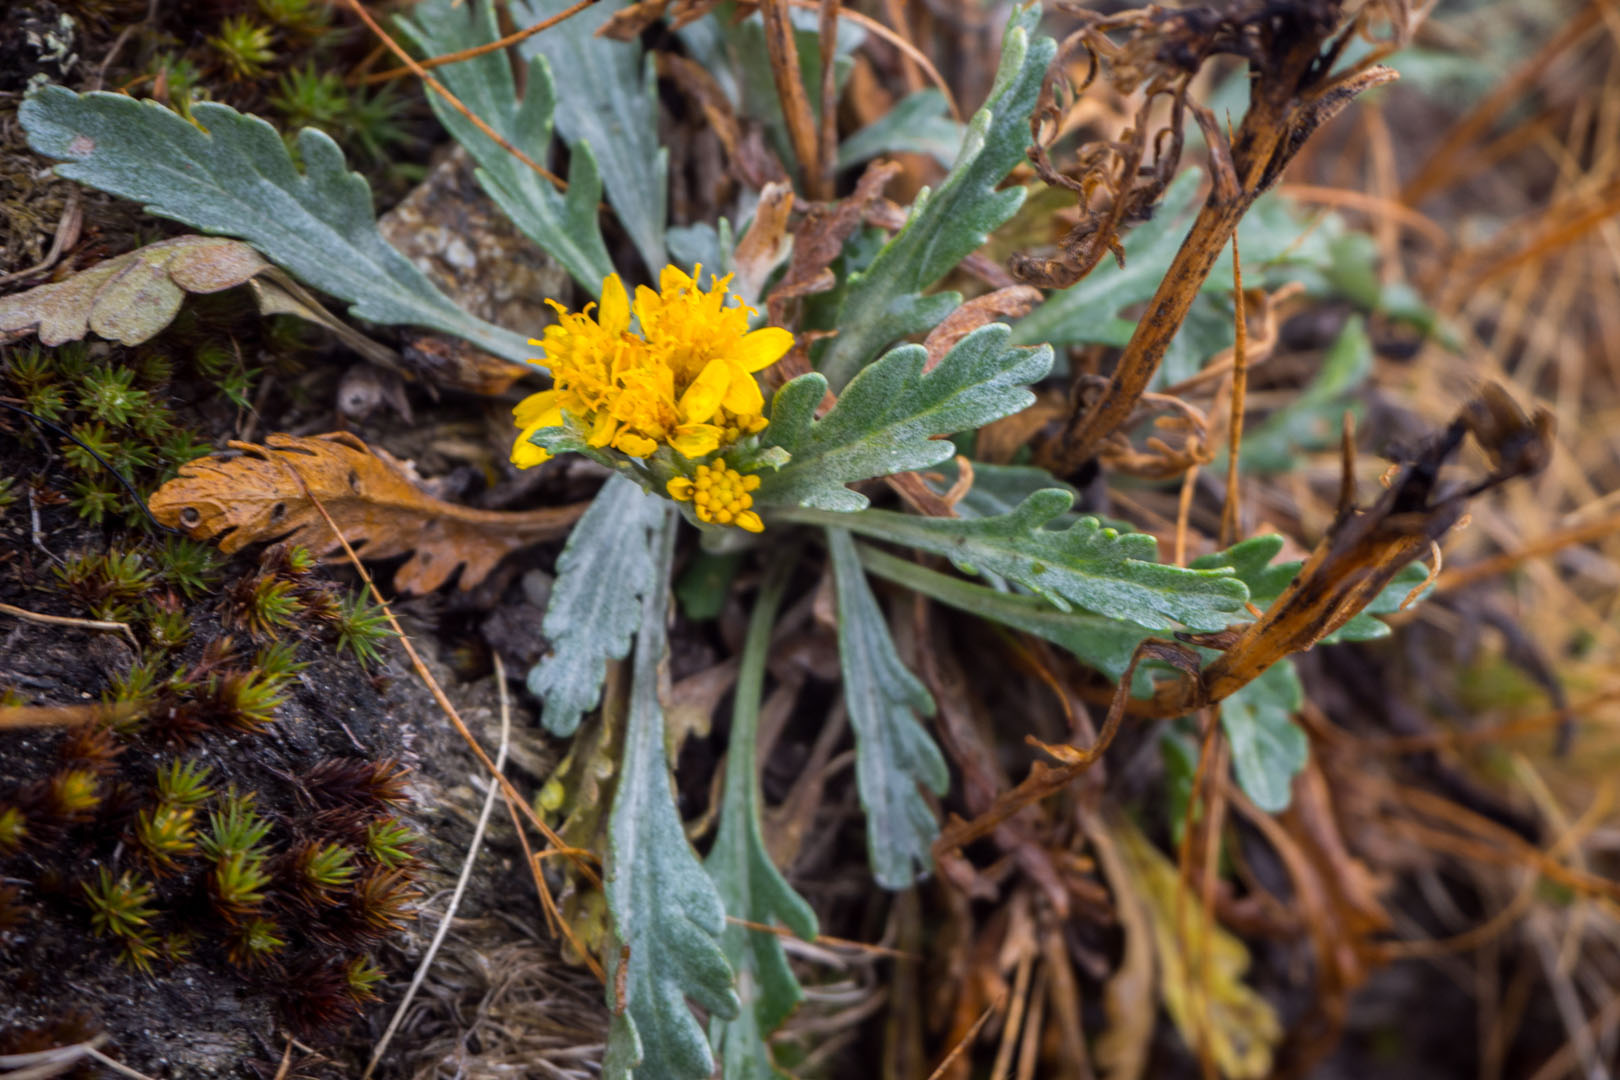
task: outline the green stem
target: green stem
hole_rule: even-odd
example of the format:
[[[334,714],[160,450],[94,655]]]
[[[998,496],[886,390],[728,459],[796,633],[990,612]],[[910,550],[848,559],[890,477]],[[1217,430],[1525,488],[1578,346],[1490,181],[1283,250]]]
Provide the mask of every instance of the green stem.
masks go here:
[[[716,847],[732,845],[738,867],[747,865],[748,827],[759,819],[759,771],[756,765],[758,723],[771,636],[786,588],[802,549],[796,542],[790,549],[771,561],[755,602],[739,668],[727,754],[724,797]]]

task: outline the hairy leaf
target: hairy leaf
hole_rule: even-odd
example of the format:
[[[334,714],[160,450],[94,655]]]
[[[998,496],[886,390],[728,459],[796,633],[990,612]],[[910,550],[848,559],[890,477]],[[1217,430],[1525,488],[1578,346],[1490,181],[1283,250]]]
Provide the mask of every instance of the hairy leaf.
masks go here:
[[[309,127],[299,133],[297,146],[305,171],[297,170],[279,134],[266,122],[218,103],[198,102],[190,111],[198,126],[158,104],[108,92],[77,93],[49,84],[25,99],[18,114],[33,150],[58,161],[57,174],[144,204],[146,211],[213,233],[237,237],[313,287],[352,303],[352,315],[379,323],[425,326],[461,337],[507,359],[525,361],[530,351],[525,338],[463,313],[377,232],[369,185],[359,174],[347,171],[341,150],[329,136]]]
[[[899,659],[882,612],[866,580],[853,540],[844,529],[827,528],[838,603],[839,645],[845,702],[856,739],[857,784],[866,814],[869,855],[875,880],[888,889],[906,889],[931,868],[931,847],[938,834],[938,823],[917,785],[925,784],[938,795],[948,788],[949,773],[941,752],[914,714],[933,715],[936,706],[927,691]]]
[[[903,228],[887,243],[867,270],[851,279],[837,318],[838,334],[821,356],[818,368],[837,392],[891,343],[934,326],[962,301],[956,293],[921,295],[962,260],[985,243],[990,233],[1009,219],[1023,202],[1025,189],[995,190],[1005,177],[1024,157],[1029,141],[1028,118],[1057,45],[1048,38],[1029,39],[1041,15],[1038,3],[1015,11],[1004,35],[1000,66],[988,100],[971,121],[955,165],[936,193],[919,195]]]
[[[558,130],[575,155],[585,146],[601,166],[608,199],[654,278],[665,264],[665,230],[667,218],[668,150],[659,145],[657,127],[659,109],[653,65],[637,44],[596,37],[595,32],[614,12],[614,6],[603,4],[576,15],[520,44],[519,53],[532,62],[541,60],[555,77]],[[512,5],[513,18],[525,26],[562,12],[570,0],[522,0]],[[593,294],[600,288],[600,278],[590,287]]]
[[[848,168],[880,155],[901,152],[929,153],[948,169],[958,157],[966,130],[963,125],[946,117],[947,105],[945,97],[937,88],[929,87],[910,93],[876,121],[845,139],[839,147],[838,169]]]
[[[1223,629],[1242,608],[1249,594],[1242,581],[1227,570],[1193,570],[1155,563],[1156,542],[1146,534],[1117,532],[1086,516],[1067,528],[1050,529],[1043,526],[1069,509],[1074,498],[1068,491],[1050,489],[1037,492],[1007,514],[973,520],[925,518],[882,510],[837,513],[805,508],[775,512],[779,519],[844,528],[869,537],[944,555],[964,571],[997,574],[1042,596],[1064,612],[1075,606],[1154,629],[1168,629],[1173,619],[1196,630]]]
[[[706,864],[729,913],[740,919],[767,925],[776,919],[806,941],[817,936],[817,920],[809,904],[792,889],[770,859],[761,830],[761,802],[757,756],[757,732],[765,669],[775,618],[788,579],[797,560],[791,557],[773,562],[755,605],[738,675],[727,758],[724,794],[717,835]],[[733,924],[726,927],[723,940],[726,956],[736,972],[742,1007],[736,1019],[712,1022],[710,1035],[721,1057],[724,1077],[763,1080],[777,1074],[765,1038],[790,1015],[803,996],[777,935]]]
[[[1273,813],[1282,811],[1290,804],[1292,779],[1304,768],[1308,755],[1308,741],[1304,732],[1292,721],[1292,714],[1304,704],[1303,690],[1291,660],[1282,660],[1219,704],[1222,724],[1232,748],[1233,771],[1240,787],[1259,808]]]
[[[1351,316],[1327,353],[1318,372],[1301,393],[1244,434],[1239,463],[1245,471],[1266,473],[1293,470],[1300,452],[1332,446],[1340,437],[1342,415],[1346,410],[1359,414],[1359,405],[1347,396],[1372,373],[1373,347],[1361,316]],[[1223,468],[1224,452],[1212,468]]]
[[[665,743],[659,684],[667,643],[665,623],[676,516],[664,508],[652,544],[656,572],[642,599],[640,630],[637,637],[624,756],[610,821],[605,888],[613,928],[608,949],[607,999],[614,1011],[602,1071],[611,1080],[707,1080],[714,1071],[713,1057],[704,1034],[686,1002],[688,997],[715,1016],[734,1017],[741,1008],[719,939],[725,928],[725,909],[715,886],[690,846],[675,803]]]
[[[152,244],[101,262],[66,279],[0,299],[0,340],[37,330],[41,343],[52,346],[83,338],[88,331],[126,345],[142,344],[167,326],[179,310],[185,292],[210,293],[240,285],[269,267],[250,246],[230,239],[184,236]]]
[[[656,573],[648,533],[662,519],[663,503],[620,474],[610,477],[579,521],[557,563],[557,574],[542,626],[553,650],[529,671],[528,687],[544,704],[542,718],[547,730],[561,738],[574,734],[583,715],[598,704],[608,661],[625,658],[640,624],[642,600]]]
[[[1037,597],[1000,591],[927,568],[862,544],[859,551],[862,563],[874,573],[957,609],[1040,637],[1066,649],[1089,666],[1117,681],[1125,673],[1136,646],[1152,632],[1136,624],[1085,611],[1061,611]],[[1141,695],[1152,688],[1148,670],[1139,667],[1133,689]]]
[[[428,98],[443,127],[478,161],[477,179],[521,231],[561,263],[592,297],[599,293],[603,279],[614,270],[602,239],[597,207],[603,190],[593,146],[578,149],[571,157],[568,192],[560,194],[551,183],[499,145],[435,93]],[[436,75],[475,115],[532,158],[543,161],[551,142],[554,108],[558,99],[550,70],[543,59],[529,62],[523,98],[519,100],[509,59],[504,51],[497,50],[438,69]],[[429,0],[412,8],[412,16],[399,23],[402,33],[427,54],[438,55],[487,44],[499,37],[494,4],[487,0],[464,5],[454,0]],[[563,31],[565,24],[547,33]]]
[[[849,483],[938,464],[955,453],[952,443],[932,438],[974,428],[1027,407],[1035,399],[1026,385],[1046,375],[1052,360],[1050,349],[1008,347],[1009,329],[993,323],[965,336],[934,370],[925,374],[926,351],[920,346],[901,346],[864,370],[848,385],[835,407],[819,422],[812,417],[826,390],[826,380],[818,373],[803,375],[784,386],[774,397],[766,441],[789,452],[793,458],[778,472],[764,476],[758,499],[761,504],[798,505],[837,510],[859,510],[868,504],[866,497],[843,486]]]
[[[442,501],[425,493],[407,475],[401,461],[345,432],[306,438],[284,434],[268,435],[265,446],[231,442],[239,457],[209,456],[181,465],[178,476],[153,493],[149,505],[154,516],[165,525],[183,527],[196,539],[219,538],[220,549],[228,555],[251,543],[282,539],[324,557],[342,546],[311,499],[318,499],[348,541],[370,560],[415,552],[395,573],[395,586],[404,593],[430,593],[461,567],[460,589],[467,590],[481,582],[504,556],[528,545],[562,536],[586,508],[584,503],[524,512],[478,510]]]

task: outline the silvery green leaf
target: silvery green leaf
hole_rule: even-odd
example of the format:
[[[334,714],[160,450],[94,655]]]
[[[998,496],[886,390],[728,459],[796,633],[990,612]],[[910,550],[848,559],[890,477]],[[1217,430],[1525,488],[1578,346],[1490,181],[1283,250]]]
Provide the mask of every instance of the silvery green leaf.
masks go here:
[[[308,127],[299,133],[297,145],[304,167],[300,173],[277,131],[264,121],[221,104],[200,101],[191,110],[197,125],[156,103],[107,92],[78,93],[50,84],[25,99],[17,114],[34,150],[60,162],[56,174],[143,204],[146,211],[208,232],[239,238],[306,283],[352,304],[351,314],[376,323],[427,327],[457,336],[508,359],[524,363],[532,352],[523,337],[464,313],[377,232],[370,188],[363,176],[348,170],[341,151],[328,135]]]
[[[876,121],[845,139],[839,147],[838,167],[843,170],[880,155],[904,152],[928,153],[948,169],[959,155],[966,129],[963,125],[946,117],[947,103],[943,93],[933,86],[910,93]]]
[[[797,505],[839,510],[859,510],[868,504],[866,497],[843,486],[858,481],[934,465],[953,456],[953,444],[932,437],[969,430],[1026,408],[1035,399],[1026,386],[1046,375],[1053,359],[1050,349],[1008,347],[1009,329],[1001,324],[989,324],[964,337],[931,372],[925,374],[926,350],[914,345],[900,346],[859,373],[843,392],[834,408],[819,422],[812,417],[826,390],[827,380],[818,373],[805,374],[785,385],[774,397],[765,442],[790,452],[792,458],[780,471],[765,476],[756,500],[762,505]]]
[[[666,239],[671,261],[693,274],[700,265],[708,272],[721,276],[731,273],[735,269],[733,236],[729,220],[721,216],[718,228],[706,222],[699,222],[689,225],[672,227],[667,231]]]
[[[939,519],[871,509],[850,513],[801,508],[774,511],[774,519],[848,529],[868,537],[943,555],[964,571],[997,575],[1033,591],[1064,612],[1076,606],[1156,630],[1171,629],[1175,621],[1196,630],[1216,630],[1240,619],[1249,590],[1228,570],[1192,570],[1156,563],[1156,542],[1146,534],[1116,532],[1089,516],[1062,530],[1044,526],[1070,509],[1073,496],[1065,490],[1051,489],[1036,492],[1008,514],[978,519]]]
[[[652,546],[657,570],[642,599],[623,756],[610,821],[604,886],[611,919],[611,939],[606,943],[608,1004],[613,1010],[602,1074],[612,1080],[708,1080],[716,1067],[707,1039],[687,1003],[688,997],[714,1016],[735,1017],[741,1007],[719,939],[725,930],[725,907],[688,841],[674,799],[658,685],[667,645],[665,625],[676,516],[662,507]]]
[[[664,502],[643,492],[632,480],[616,474],[608,480],[574,528],[557,563],[557,575],[542,626],[553,651],[530,669],[528,689],[544,703],[542,718],[547,729],[556,736],[572,736],[584,714],[597,706],[608,660],[625,658],[641,619],[643,598],[657,574],[648,534],[663,518]]]
[[[939,824],[917,785],[924,784],[938,795],[948,789],[949,773],[939,748],[917,719],[916,714],[933,715],[936,706],[928,692],[900,660],[882,612],[866,580],[853,540],[843,528],[826,529],[833,568],[838,606],[840,656],[846,708],[855,733],[857,785],[866,814],[869,857],[875,879],[885,888],[904,889],[932,867],[931,849]]]
[[[992,620],[1042,638],[1072,652],[1079,660],[1116,681],[1122,677],[1137,645],[1153,633],[1136,624],[1085,611],[1062,611],[1034,596],[999,591],[933,570],[865,545],[859,545],[860,560],[871,572],[971,615]],[[1151,689],[1150,672],[1140,667],[1132,691],[1140,695]]]
[[[766,663],[782,594],[798,559],[793,555],[772,561],[755,604],[739,670],[726,763],[725,787],[718,830],[706,866],[728,911],[737,918],[769,926],[774,919],[807,941],[817,936],[817,918],[807,902],[792,889],[770,858],[761,830],[757,732]],[[729,1079],[762,1080],[779,1075],[765,1039],[792,1013],[804,996],[777,935],[729,923],[722,938],[725,955],[735,971],[742,1007],[735,1019],[711,1021],[711,1038],[722,1060],[722,1074]]]
[[[997,191],[997,186],[1024,157],[1030,140],[1028,119],[1057,46],[1050,38],[1029,39],[1041,15],[1039,3],[1016,10],[1005,32],[998,74],[986,104],[972,118],[955,165],[936,193],[919,195],[903,228],[884,246],[868,270],[851,279],[837,319],[838,334],[821,354],[817,366],[837,392],[893,342],[933,327],[962,301],[957,293],[922,295],[962,260],[985,243],[990,233],[1008,220],[1024,201],[1024,188]]]
[[[591,296],[599,295],[603,279],[614,271],[601,235],[597,208],[603,191],[595,158],[589,147],[572,155],[566,194],[495,142],[435,93],[428,99],[442,125],[475,158],[478,181],[520,230],[560,263]],[[508,55],[501,49],[437,69],[436,75],[467,107],[512,144],[543,164],[552,140],[552,125],[556,96],[550,71],[541,62],[529,62],[524,96],[519,100]],[[398,21],[403,35],[427,55],[440,55],[486,44],[500,37],[491,0],[469,4],[446,0],[427,0],[411,9],[411,17]]]
[[[524,58],[542,57],[555,77],[558,108],[556,123],[561,135],[576,155],[587,145],[600,166],[609,201],[654,279],[666,263],[665,230],[667,222],[668,150],[660,146],[657,133],[658,103],[652,57],[643,55],[640,45],[596,37],[594,32],[616,11],[614,4],[600,4],[524,41],[518,48]],[[568,6],[568,0],[515,0],[510,11],[520,25],[529,25],[559,13]]]
[[[1258,807],[1273,814],[1286,809],[1291,798],[1291,781],[1304,767],[1308,757],[1308,738],[1291,717],[1303,704],[1303,690],[1291,660],[1280,661],[1219,704],[1222,725],[1231,744],[1233,771],[1240,787]]]
[[[1348,396],[1372,371],[1373,349],[1362,317],[1352,315],[1328,351],[1319,370],[1303,391],[1245,433],[1240,453],[1240,466],[1246,471],[1266,473],[1292,470],[1301,451],[1334,445],[1340,437],[1342,415],[1346,411],[1359,412],[1359,405]],[[1225,451],[1210,468],[1224,469]]]

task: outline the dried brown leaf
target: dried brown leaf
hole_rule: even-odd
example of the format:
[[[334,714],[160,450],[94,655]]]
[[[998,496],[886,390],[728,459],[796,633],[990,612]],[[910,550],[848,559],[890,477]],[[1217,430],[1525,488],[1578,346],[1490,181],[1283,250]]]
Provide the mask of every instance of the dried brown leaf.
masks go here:
[[[1045,297],[1039,289],[1025,285],[1015,285],[969,300],[950,314],[931,331],[923,343],[928,355],[923,371],[930,372],[959,341],[973,331],[994,321],[1021,318]]]
[[[284,539],[324,557],[341,546],[309,497],[320,500],[350,543],[363,546],[367,558],[384,558],[415,552],[396,572],[395,585],[404,593],[430,593],[461,567],[460,589],[467,590],[481,582],[504,556],[530,544],[563,536],[585,507],[584,503],[519,513],[479,510],[444,502],[425,493],[410,479],[401,461],[345,432],[308,438],[272,433],[264,446],[235,442],[229,444],[240,456],[213,455],[182,466],[179,476],[162,486],[150,499],[151,512],[164,524],[183,527],[196,539],[218,538],[221,550],[230,554],[251,543]]]
[[[735,291],[747,302],[753,303],[759,298],[769,276],[789,255],[794,241],[787,228],[794,203],[793,187],[785,182],[772,182],[762,189],[752,224],[737,243],[734,258],[736,277]]]
[[[37,332],[42,344],[53,346],[83,338],[88,331],[129,346],[148,341],[172,321],[187,293],[212,293],[240,285],[270,266],[249,245],[230,239],[186,235],[150,245],[100,263],[61,282],[44,285],[0,300],[0,341],[13,340]]]

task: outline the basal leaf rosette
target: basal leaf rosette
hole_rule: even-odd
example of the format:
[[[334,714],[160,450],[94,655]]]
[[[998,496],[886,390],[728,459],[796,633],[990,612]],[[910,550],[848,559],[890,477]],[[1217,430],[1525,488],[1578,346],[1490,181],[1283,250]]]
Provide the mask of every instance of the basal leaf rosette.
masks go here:
[[[712,279],[707,290],[683,270],[667,265],[660,275],[659,290],[638,286],[633,304],[617,274],[605,278],[601,302],[574,313],[549,300],[559,319],[534,343],[545,351],[541,361],[551,370],[554,388],[529,396],[513,410],[520,433],[510,458],[520,469],[543,463],[557,452],[575,450],[635,476],[678,501],[691,503],[700,521],[759,530],[759,517],[748,510],[748,491],[758,484],[714,456],[750,445],[767,424],[764,398],[755,376],[792,348],[793,336],[782,328],[748,329],[753,310],[729,295],[730,277]]]

